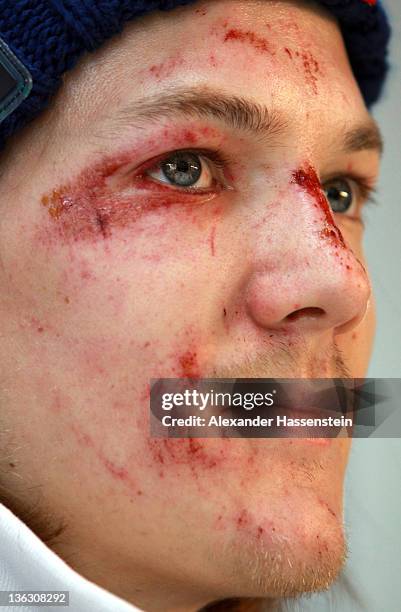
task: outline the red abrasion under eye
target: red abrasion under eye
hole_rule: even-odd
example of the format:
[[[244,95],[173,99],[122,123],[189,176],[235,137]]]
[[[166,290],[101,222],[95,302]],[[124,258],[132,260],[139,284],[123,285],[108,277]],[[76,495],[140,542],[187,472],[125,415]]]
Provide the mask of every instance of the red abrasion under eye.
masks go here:
[[[199,204],[199,194],[181,193],[164,185],[154,185],[141,176],[132,177],[132,183],[129,174],[121,179],[124,183],[121,188],[110,183],[112,176],[133,159],[133,153],[110,160],[101,161],[85,169],[73,180],[63,184],[41,197],[41,205],[46,208],[53,225],[53,237],[65,242],[97,241],[111,237],[114,231],[132,227],[143,215],[167,209],[173,206],[189,216],[194,212],[190,204]],[[183,137],[186,141],[195,142],[195,134],[189,130],[185,130]],[[45,232],[46,240],[51,238],[50,233]]]

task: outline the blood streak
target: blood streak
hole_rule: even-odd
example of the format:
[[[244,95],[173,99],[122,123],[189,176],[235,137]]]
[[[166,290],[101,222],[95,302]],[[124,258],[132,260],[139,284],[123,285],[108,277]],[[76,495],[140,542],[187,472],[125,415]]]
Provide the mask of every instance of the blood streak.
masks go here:
[[[336,246],[340,246],[346,248],[345,242],[341,233],[334,221],[333,214],[323,191],[321,184],[314,168],[310,164],[306,164],[293,173],[292,182],[296,184],[303,189],[306,193],[312,197],[315,202],[315,206],[320,209],[324,216],[325,225],[320,234],[322,238],[330,239]]]
[[[216,57],[214,53],[210,53],[209,56],[209,61],[211,66],[215,68],[217,67],[218,63]]]
[[[316,95],[319,88],[317,88],[318,82],[318,74],[321,73],[319,64],[313,55],[309,52],[302,52],[296,51],[295,53],[296,57],[300,59],[302,63],[304,70],[306,82],[310,85],[313,90]]]
[[[211,448],[202,440],[191,438],[183,438],[181,439],[149,439],[148,444],[153,460],[162,470],[159,474],[164,474],[164,469],[169,470],[174,466],[189,466],[194,476],[197,476],[197,470],[214,470],[226,461],[225,447],[229,441],[224,440],[224,445],[217,451]]]
[[[212,256],[215,256],[216,252],[215,242],[216,232],[216,226],[214,226],[211,231],[209,241],[210,239],[210,248]]]
[[[200,378],[200,370],[198,362],[198,357],[196,351],[191,351],[189,350],[180,356],[179,361],[181,369],[181,377],[186,378]]]
[[[123,482],[126,486],[132,490],[137,490],[137,486],[131,475],[125,467],[118,465],[106,457],[101,450],[97,449],[94,441],[91,436],[81,431],[75,424],[71,424],[70,427],[76,438],[79,445],[92,450],[97,458],[109,474],[116,480]],[[142,492],[137,491],[137,494],[142,494]]]
[[[293,51],[285,46],[284,51],[292,61],[295,56],[301,62],[304,70],[305,78],[306,82],[310,85],[314,93],[317,94],[318,92],[318,75],[322,73],[320,66],[318,62],[311,52],[307,51],[299,52],[301,51]]]
[[[149,71],[150,75],[154,76],[156,80],[160,81],[161,80],[171,76],[177,68],[181,67],[185,64],[184,60],[180,57],[173,57],[159,64],[155,64],[149,67]]]
[[[236,524],[239,529],[243,528],[249,525],[250,519],[248,512],[244,508],[239,514],[236,518]]]
[[[327,502],[326,502],[320,498],[318,500],[320,505],[325,508],[326,508],[330,515],[334,517],[335,518],[337,518],[337,516],[335,512],[331,509]]]
[[[273,54],[268,41],[264,38],[257,35],[251,31],[245,31],[237,29],[229,29],[225,36],[224,41],[235,41],[249,44],[259,52]]]
[[[362,0],[362,1],[371,6],[375,6],[377,4],[377,0]]]

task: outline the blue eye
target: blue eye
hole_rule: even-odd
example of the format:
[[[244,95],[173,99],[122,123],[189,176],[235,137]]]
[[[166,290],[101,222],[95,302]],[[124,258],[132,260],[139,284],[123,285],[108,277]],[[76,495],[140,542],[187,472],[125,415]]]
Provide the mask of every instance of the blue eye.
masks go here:
[[[160,169],[167,180],[173,185],[181,187],[193,187],[198,181],[202,173],[202,162],[199,156],[189,152],[176,152],[160,164]]]
[[[167,156],[154,167],[147,171],[147,175],[159,182],[167,184],[173,187],[180,188],[198,190],[203,190],[212,189],[214,182],[214,176],[208,160],[202,155],[189,151],[175,151]]]
[[[324,186],[324,192],[329,203],[334,213],[345,213],[351,208],[354,202],[354,196],[353,189],[349,181],[342,179],[333,179],[333,180],[326,182]]]
[[[201,150],[197,151],[187,150],[177,150],[166,155],[146,171],[146,175],[156,182],[171,186],[179,191],[204,192],[220,188],[227,189],[231,189],[231,187],[227,182],[224,173],[225,168],[229,165],[229,162],[220,152],[211,150]]]

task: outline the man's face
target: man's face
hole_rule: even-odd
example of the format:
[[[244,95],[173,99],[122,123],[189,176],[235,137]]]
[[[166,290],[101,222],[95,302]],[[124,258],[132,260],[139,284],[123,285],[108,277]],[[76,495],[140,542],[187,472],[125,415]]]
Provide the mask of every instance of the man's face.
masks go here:
[[[66,527],[58,548],[86,575],[148,609],[191,609],[215,598],[234,596],[282,596],[329,585],[341,566],[345,549],[342,525],[342,486],[349,445],[345,440],[153,440],[149,434],[149,381],[161,377],[309,377],[364,376],[374,327],[369,284],[363,264],[361,208],[367,185],[374,182],[378,165],[375,135],[347,59],[338,26],[324,13],[297,3],[222,0],[149,17],[127,28],[125,35],[85,61],[68,79],[53,109],[24,134],[5,169],[0,230],[1,405],[13,450],[13,465],[23,478],[21,491],[40,486],[39,507],[64,520]],[[319,180],[327,191],[334,218],[319,194]],[[167,592],[170,603],[158,605]]]

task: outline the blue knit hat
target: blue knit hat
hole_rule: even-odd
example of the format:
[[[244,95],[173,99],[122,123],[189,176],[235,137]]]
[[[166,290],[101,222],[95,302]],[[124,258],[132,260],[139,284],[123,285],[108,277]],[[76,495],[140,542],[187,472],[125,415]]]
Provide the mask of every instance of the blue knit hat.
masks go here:
[[[93,51],[122,29],[126,22],[151,11],[172,9],[178,6],[191,4],[197,0],[0,0],[0,51],[3,67],[8,62],[19,77],[19,95],[10,96],[8,107],[9,114],[0,124],[0,149],[9,137],[44,109],[61,84],[62,75],[74,66],[85,51]],[[390,31],[387,19],[382,6],[375,0],[317,0],[338,18],[353,70],[367,105],[372,105],[379,97],[387,70],[386,54]]]

